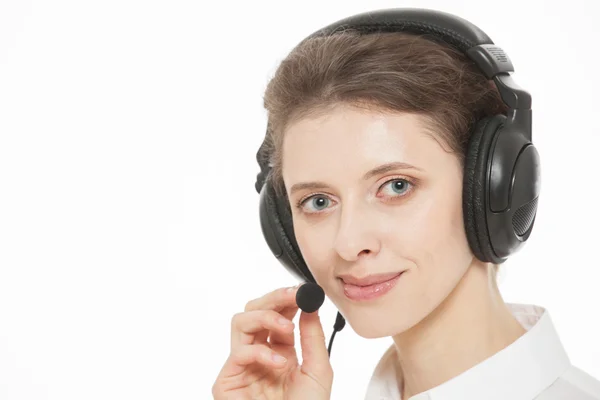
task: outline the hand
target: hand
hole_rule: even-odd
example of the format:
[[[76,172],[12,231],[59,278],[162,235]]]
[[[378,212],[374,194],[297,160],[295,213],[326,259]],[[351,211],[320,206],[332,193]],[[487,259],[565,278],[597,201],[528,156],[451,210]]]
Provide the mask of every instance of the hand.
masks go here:
[[[295,349],[294,327],[293,320],[298,310],[295,300],[296,288],[278,289],[248,303],[244,312],[237,314],[232,318],[231,337],[231,351],[211,390],[215,400],[306,400],[329,400],[333,381],[333,372],[328,356],[323,329],[317,312],[309,314],[302,312],[299,319],[300,338],[303,362],[300,366]]]

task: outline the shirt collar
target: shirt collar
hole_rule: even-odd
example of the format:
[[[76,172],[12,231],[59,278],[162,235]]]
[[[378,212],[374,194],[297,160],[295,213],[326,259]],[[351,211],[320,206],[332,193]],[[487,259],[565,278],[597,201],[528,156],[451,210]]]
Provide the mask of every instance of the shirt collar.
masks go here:
[[[570,362],[547,311],[542,306],[508,303],[508,307],[527,332],[510,345],[461,374],[425,392],[412,396],[409,400],[506,400],[532,399],[550,385],[570,366]],[[373,375],[367,394],[367,399],[401,400],[394,368],[395,347],[392,345],[382,358]]]

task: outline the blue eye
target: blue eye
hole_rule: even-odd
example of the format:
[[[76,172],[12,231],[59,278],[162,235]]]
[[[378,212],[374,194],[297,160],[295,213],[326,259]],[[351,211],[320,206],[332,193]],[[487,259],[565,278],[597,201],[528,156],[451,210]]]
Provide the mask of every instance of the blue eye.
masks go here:
[[[382,189],[383,188],[389,187],[392,191],[393,192],[388,194],[392,196],[399,195],[403,195],[409,190],[411,183],[404,179],[395,179],[389,181],[382,185]]]
[[[330,201],[328,198],[320,196],[315,196],[306,200],[305,205],[309,204],[314,207],[315,210],[318,211],[325,209],[329,205]]]
[[[302,210],[306,214],[319,214],[331,206],[333,201],[326,196],[316,194],[300,200],[295,204],[297,208]],[[383,197],[396,198],[400,198],[406,196],[413,189],[414,183],[406,179],[400,178],[395,178],[386,182],[380,186],[379,190],[384,192],[387,190]]]
[[[304,198],[300,200],[295,204],[297,208],[306,214],[319,214],[324,211],[331,206],[335,202],[324,195],[320,195],[317,194]]]

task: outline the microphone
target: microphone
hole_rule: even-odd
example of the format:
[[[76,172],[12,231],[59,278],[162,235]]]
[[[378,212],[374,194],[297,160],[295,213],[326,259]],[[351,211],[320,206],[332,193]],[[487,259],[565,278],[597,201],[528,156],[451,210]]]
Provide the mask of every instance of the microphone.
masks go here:
[[[307,282],[298,289],[296,296],[296,303],[301,310],[307,313],[312,313],[318,310],[323,305],[325,296],[323,289],[315,283]],[[328,348],[328,354],[330,357],[333,341],[336,333],[342,330],[345,326],[346,321],[342,315],[338,311],[333,332],[331,336]]]
[[[297,292],[296,297],[296,302],[299,308],[303,311],[307,313],[312,313],[316,311],[321,307],[324,302],[325,296],[323,289],[315,283],[307,282],[300,287]]]

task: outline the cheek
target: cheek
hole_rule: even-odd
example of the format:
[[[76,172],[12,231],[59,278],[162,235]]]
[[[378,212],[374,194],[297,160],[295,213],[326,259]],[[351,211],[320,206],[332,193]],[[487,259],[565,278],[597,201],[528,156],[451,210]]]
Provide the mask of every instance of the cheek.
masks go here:
[[[326,224],[321,224],[317,227],[313,226],[305,221],[294,221],[294,225],[295,235],[303,258],[311,272],[320,285],[327,280],[329,274],[333,272],[334,259],[332,249],[333,238],[334,232],[327,228]]]
[[[432,253],[429,257],[431,261],[430,268],[428,272],[430,292],[432,292],[431,297],[436,297],[436,303],[442,300],[455,288],[466,272],[472,260],[472,255],[466,238],[460,203],[455,210],[451,210],[442,218],[443,223],[435,238],[435,244],[432,248]]]
[[[453,188],[443,187],[435,193],[430,192],[423,195],[419,201],[419,205],[412,210],[411,214],[407,216],[409,229],[403,232],[405,245],[401,247],[417,266],[421,273],[444,276],[462,273],[464,263],[469,261],[471,255],[465,233],[462,210],[462,197],[460,192],[461,188]]]
[[[408,260],[412,269],[409,276],[410,284],[389,303],[395,310],[400,307],[405,315],[392,330],[402,331],[413,325],[430,313],[454,290],[469,267],[472,257],[465,234],[462,212],[461,196],[455,192],[442,191],[443,193],[427,193],[409,213],[404,213],[402,220],[407,220],[407,228],[399,231],[400,237],[396,236],[395,258]],[[387,246],[395,246],[391,242]]]

